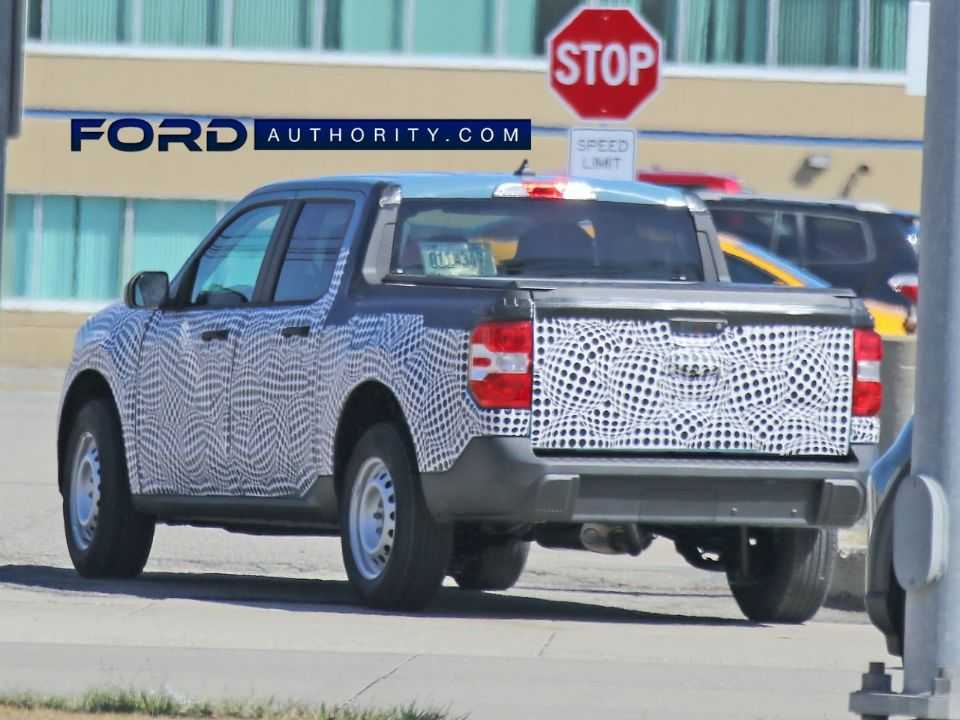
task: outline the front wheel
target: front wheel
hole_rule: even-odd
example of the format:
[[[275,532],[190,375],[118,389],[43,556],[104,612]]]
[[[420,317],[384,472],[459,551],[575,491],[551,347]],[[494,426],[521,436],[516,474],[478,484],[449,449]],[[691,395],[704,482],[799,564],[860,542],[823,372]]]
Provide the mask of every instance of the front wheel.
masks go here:
[[[85,577],[132,577],[140,574],[148,558],[154,534],[155,523],[153,519],[134,510],[131,502],[127,469],[119,423],[112,405],[104,399],[93,399],[83,405],[74,418],[62,463],[64,476],[62,486],[64,527],[69,554],[76,570]]]
[[[750,531],[746,577],[742,573],[742,566],[728,568],[728,581],[736,601],[746,617],[756,622],[783,623],[802,623],[812,618],[823,604],[830,586],[837,552],[837,531],[833,529],[768,529]]]
[[[354,449],[347,467],[340,503],[341,541],[343,559],[350,582],[369,606],[382,609],[419,610],[427,605],[441,586],[452,551],[452,527],[436,522],[430,514],[423,497],[419,475],[408,443],[397,427],[390,423],[380,423],[367,430]]]

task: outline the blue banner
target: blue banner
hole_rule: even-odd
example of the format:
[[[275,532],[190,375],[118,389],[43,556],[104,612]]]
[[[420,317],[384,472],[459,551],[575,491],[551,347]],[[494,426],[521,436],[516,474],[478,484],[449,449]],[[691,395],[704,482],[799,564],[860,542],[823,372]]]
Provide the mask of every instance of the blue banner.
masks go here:
[[[462,120],[440,119],[254,119],[254,149],[259,150],[531,150],[531,121],[527,119],[476,119]]]

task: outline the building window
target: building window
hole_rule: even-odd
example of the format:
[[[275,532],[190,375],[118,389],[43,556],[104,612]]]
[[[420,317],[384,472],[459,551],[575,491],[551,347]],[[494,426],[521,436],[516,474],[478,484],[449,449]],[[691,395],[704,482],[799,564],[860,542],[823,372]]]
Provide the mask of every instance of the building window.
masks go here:
[[[100,44],[128,43],[163,46],[390,53],[455,56],[528,58],[544,56],[547,37],[566,16],[582,5],[632,8],[657,29],[664,43],[664,58],[670,62],[698,65],[733,64],[792,67],[839,68],[900,72],[905,68],[908,0],[269,0],[30,0],[27,22],[29,38],[59,43]]]
[[[494,52],[494,20],[495,0],[459,0],[455,3],[448,0],[414,0],[414,23],[412,37],[412,52],[424,54],[464,55],[488,55]]]
[[[855,67],[858,63],[859,51],[859,0],[779,0],[778,62],[781,66]]]
[[[767,0],[694,0],[688,3],[688,12],[684,25],[683,50],[683,61],[690,63],[741,64],[763,64],[766,59],[767,27]]]
[[[124,283],[133,274],[142,270],[163,270],[173,277],[216,223],[219,204],[213,201],[179,200],[125,200],[121,198],[11,195],[7,197],[6,228],[0,279],[0,296],[33,300],[108,301],[119,297]]]
[[[130,275],[146,270],[166,271],[172,280],[186,260],[215,225],[217,218],[217,204],[211,201],[138,199],[132,201],[134,217],[133,228],[132,257],[130,263]]]
[[[908,0],[872,0],[870,10],[870,68],[891,71],[903,71],[905,67],[908,17]]]
[[[196,47],[203,46],[214,46],[220,44],[221,14],[221,3],[217,0],[140,0],[142,4],[143,19],[142,36],[144,44]]]

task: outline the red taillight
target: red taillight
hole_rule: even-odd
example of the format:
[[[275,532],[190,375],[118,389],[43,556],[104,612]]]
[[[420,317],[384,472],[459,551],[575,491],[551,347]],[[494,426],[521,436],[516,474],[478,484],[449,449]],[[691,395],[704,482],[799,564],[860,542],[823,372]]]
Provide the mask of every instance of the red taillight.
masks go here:
[[[883,353],[882,340],[877,333],[869,329],[854,329],[854,375],[852,412],[854,416],[875,416],[879,414],[882,404],[881,364]]]
[[[888,281],[888,285],[896,292],[900,294],[914,304],[918,303],[918,278],[916,274],[909,273],[893,275]]]
[[[493,196],[503,198],[559,199],[574,200],[596,200],[596,192],[590,185],[585,182],[577,180],[568,180],[564,178],[556,178],[548,180],[532,180],[514,181],[502,183],[495,188]]]
[[[533,330],[531,321],[482,322],[471,333],[468,368],[470,389],[478,405],[484,408],[511,408],[528,409],[531,405]]]

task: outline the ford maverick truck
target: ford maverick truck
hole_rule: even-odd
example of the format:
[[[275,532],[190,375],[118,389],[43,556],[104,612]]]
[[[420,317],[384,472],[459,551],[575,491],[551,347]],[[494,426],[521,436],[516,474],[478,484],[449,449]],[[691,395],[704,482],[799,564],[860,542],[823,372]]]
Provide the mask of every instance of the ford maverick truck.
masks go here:
[[[878,440],[881,345],[862,304],[850,291],[731,284],[709,213],[696,197],[653,185],[522,175],[410,174],[321,178],[272,184],[252,192],[225,215],[171,279],[163,272],[140,272],[126,287],[124,300],[94,315],[80,330],[63,391],[57,445],[66,540],[76,570],[89,577],[135,577],[146,564],[156,523],[211,526],[255,534],[339,535],[349,580],[365,603],[379,608],[422,609],[449,575],[463,589],[502,590],[517,582],[531,545],[638,555],[657,537],[667,538],[694,567],[724,572],[742,612],[758,622],[803,622],[818,611],[831,578],[838,528],[852,525],[864,510],[864,479]]]

